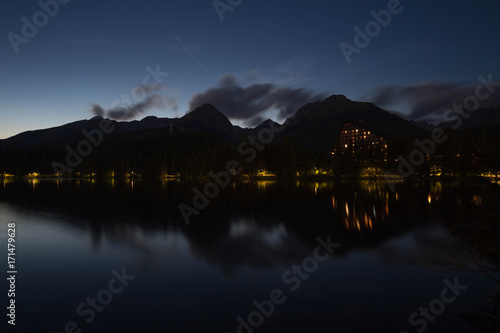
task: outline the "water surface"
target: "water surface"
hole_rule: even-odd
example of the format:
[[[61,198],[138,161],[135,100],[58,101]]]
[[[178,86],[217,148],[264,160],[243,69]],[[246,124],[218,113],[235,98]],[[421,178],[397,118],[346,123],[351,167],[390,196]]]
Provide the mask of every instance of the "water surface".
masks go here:
[[[64,332],[66,323],[74,322],[82,332],[292,332],[415,332],[427,325],[428,332],[478,332],[458,315],[494,308],[488,297],[500,290],[500,285],[485,275],[474,273],[482,256],[484,265],[493,266],[496,258],[469,246],[471,240],[464,231],[482,219],[485,207],[494,211],[490,203],[495,198],[485,186],[471,182],[399,182],[394,193],[385,182],[367,181],[347,183],[290,181],[245,181],[232,183],[186,224],[178,209],[180,203],[192,204],[193,188],[203,189],[203,183],[161,181],[31,180],[0,181],[0,232],[5,239],[7,222],[16,222],[16,250],[18,274],[16,300],[17,308],[16,327],[19,332]],[[430,321],[418,315],[412,327],[408,317],[441,297],[446,280],[468,286]],[[105,297],[114,271],[134,277],[99,310],[89,311],[88,298]],[[266,309],[267,301],[275,290],[280,291],[280,303]],[[339,244],[329,256],[317,238]],[[254,301],[264,306],[259,315]],[[315,253],[326,260],[314,259]]]

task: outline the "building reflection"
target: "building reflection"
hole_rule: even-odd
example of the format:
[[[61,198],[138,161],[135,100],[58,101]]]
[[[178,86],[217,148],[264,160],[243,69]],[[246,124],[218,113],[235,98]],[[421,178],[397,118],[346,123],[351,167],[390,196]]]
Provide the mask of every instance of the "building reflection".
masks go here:
[[[8,184],[12,184],[14,183],[14,179],[10,178],[3,178],[2,181],[4,191],[6,189],[6,185]]]
[[[333,194],[331,198],[332,206],[339,216],[343,227],[349,233],[355,232],[360,233],[370,230],[373,230],[377,225],[383,222],[389,217],[390,211],[390,198],[397,202],[397,193],[392,193],[387,189],[387,185],[382,182],[370,182],[360,182],[360,186],[349,193]]]
[[[36,189],[39,184],[39,179],[37,178],[29,178],[29,182],[32,187],[33,193],[34,194]]]
[[[442,198],[443,187],[441,182],[437,181],[439,182],[434,182],[430,184],[429,189],[429,193],[427,197],[427,201],[429,205],[434,204],[440,201]],[[460,202],[460,198],[457,198],[457,201]]]
[[[263,191],[270,186],[275,185],[276,183],[276,181],[272,180],[257,180],[255,181],[259,190]],[[247,183],[249,182],[251,181],[247,181]]]

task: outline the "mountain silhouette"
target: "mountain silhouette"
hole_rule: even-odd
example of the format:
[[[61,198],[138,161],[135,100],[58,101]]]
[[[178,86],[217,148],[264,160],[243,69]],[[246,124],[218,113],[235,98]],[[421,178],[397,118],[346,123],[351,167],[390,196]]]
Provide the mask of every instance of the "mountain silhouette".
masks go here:
[[[500,124],[500,107],[492,108],[478,109],[474,111],[465,113],[467,116],[460,116],[461,119],[452,121],[444,122],[440,123],[438,126],[442,128],[446,128],[459,125],[457,127],[464,128],[468,128],[482,126],[486,126],[494,124]],[[457,114],[456,117],[459,117]]]
[[[227,117],[213,106],[210,104],[205,104],[188,113],[177,121],[176,125],[186,131],[197,132],[203,132],[216,135],[232,143],[236,143],[236,141],[240,140],[240,136],[242,133],[242,129],[233,125]]]
[[[424,136],[426,132],[409,121],[382,109],[371,103],[355,102],[341,95],[333,95],[325,100],[307,104],[302,107],[291,117],[286,120],[284,129],[276,138],[287,136],[294,137],[308,149],[330,150],[333,146],[342,126],[345,121],[361,123],[389,137],[399,138],[405,136],[412,138]],[[159,118],[152,116],[147,117],[139,121],[122,122],[112,121],[115,128],[108,136],[118,140],[125,137],[129,140],[134,137],[141,138],[151,133],[160,134],[167,134],[173,132],[201,132],[217,136],[232,144],[238,143],[250,135],[256,134],[263,128],[269,128],[272,124],[276,127],[281,125],[269,119],[265,121],[257,127],[250,129],[233,125],[228,118],[211,104],[204,104],[180,118]],[[82,130],[91,131],[99,127],[102,117],[95,117],[89,120],[82,120],[52,128],[25,132],[0,141],[3,147],[14,147],[21,148],[41,146],[56,146],[74,143],[82,139]]]
[[[406,136],[413,138],[423,137],[427,132],[411,123],[411,122],[378,107],[372,103],[358,102],[352,101],[342,95],[333,95],[323,101],[307,104],[297,111],[295,115],[286,122],[286,127],[283,134],[295,137],[307,148],[312,149],[330,150],[336,140],[345,121],[361,123],[371,128],[388,137],[399,138]]]

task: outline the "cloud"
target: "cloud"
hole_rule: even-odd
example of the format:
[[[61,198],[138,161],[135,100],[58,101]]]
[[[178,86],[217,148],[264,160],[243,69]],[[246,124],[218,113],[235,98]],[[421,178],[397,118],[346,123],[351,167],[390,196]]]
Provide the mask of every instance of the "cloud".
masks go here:
[[[157,95],[153,95],[151,96],[147,96],[144,101],[124,107],[116,107],[112,109],[107,111],[107,116],[112,119],[119,120],[130,120],[135,118],[141,114],[145,113],[147,109],[157,107],[163,107],[163,102],[161,96]]]
[[[261,124],[266,120],[264,117],[260,116],[256,116],[252,118],[245,121],[244,120],[244,125],[249,127],[252,128],[253,128]]]
[[[114,101],[113,105],[119,105],[106,110],[98,104],[91,104],[91,112],[97,116],[105,116],[111,119],[118,120],[130,120],[134,119],[140,115],[146,113],[148,109],[156,108],[160,108],[166,105],[175,111],[178,109],[178,103],[176,98],[167,95],[163,96],[157,93],[168,88],[166,86],[159,84],[154,84],[152,85],[140,85],[133,88],[130,95],[122,95],[122,98]],[[124,106],[119,104],[128,104]]]
[[[377,88],[369,95],[361,99],[372,102],[380,107],[387,108],[393,107],[396,105],[408,105],[410,112],[407,117],[414,120],[441,121],[445,110],[453,108],[454,104],[462,105],[467,108],[469,106],[464,104],[465,99],[469,96],[476,96],[476,91],[477,85],[466,85],[459,83],[443,83],[439,81],[427,81],[411,86],[384,86]],[[483,108],[494,107],[500,105],[500,90],[498,89],[498,83],[493,83],[488,86],[495,89],[490,97],[480,102],[479,108]],[[482,88],[481,93],[486,94],[489,90]]]
[[[238,84],[235,76],[231,74],[225,74],[220,80],[220,87],[227,88],[235,87]]]
[[[103,116],[105,115],[105,111],[100,105],[96,104],[92,104],[91,107],[91,112],[96,116]]]
[[[267,83],[254,84],[243,88],[238,82],[235,76],[231,74],[226,74],[220,80],[218,86],[210,88],[204,92],[196,94],[192,97],[189,103],[190,110],[194,110],[197,107],[206,103],[212,104],[229,118],[237,120],[243,120],[247,126],[256,126],[260,120],[265,119],[263,114],[270,110],[278,111],[278,118],[283,119],[294,113],[305,104],[326,98],[323,94],[316,94],[303,88],[295,89],[287,87],[279,87],[273,84]]]
[[[449,231],[442,226],[421,227],[415,230],[410,234],[403,235],[402,237],[391,239],[381,244],[369,254],[375,261],[394,266],[399,267],[411,266],[431,270],[445,267],[454,268],[458,266],[464,267],[472,267],[476,266],[475,262],[468,251],[457,251],[457,239],[449,238]]]
[[[269,269],[278,265],[288,265],[298,261],[307,256],[313,250],[292,235],[289,235],[283,225],[278,225],[267,227],[260,226],[251,222],[245,223],[232,222],[230,231],[227,236],[215,241],[209,246],[201,243],[195,238],[190,239],[190,249],[194,256],[204,259],[219,266],[226,275],[231,276],[242,267],[247,266],[257,269]]]

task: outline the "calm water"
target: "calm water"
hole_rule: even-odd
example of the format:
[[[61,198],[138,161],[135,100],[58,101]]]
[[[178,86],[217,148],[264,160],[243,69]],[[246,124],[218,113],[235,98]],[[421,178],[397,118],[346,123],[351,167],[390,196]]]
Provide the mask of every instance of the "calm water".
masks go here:
[[[460,313],[493,309],[493,303],[487,298],[500,290],[500,284],[465,267],[478,270],[473,258],[483,255],[467,249],[462,230],[480,219],[484,207],[493,199],[483,186],[468,182],[408,182],[397,184],[395,193],[383,182],[336,183],[252,181],[232,183],[187,225],[177,207],[182,202],[192,205],[193,187],[203,188],[203,184],[181,182],[17,180],[0,182],[0,238],[5,259],[7,223],[16,222],[16,261],[18,272],[16,287],[16,332],[64,332],[69,321],[69,332],[170,332],[415,332],[427,325],[428,332],[478,332],[475,328],[459,317]],[[418,314],[412,327],[408,318],[421,307],[426,309],[432,301],[436,315],[427,320]],[[445,293],[448,303],[440,301],[446,280],[468,286],[466,290]],[[337,244],[329,256],[317,238]],[[128,275],[121,284],[115,276]],[[97,297],[95,308],[87,301]],[[490,266],[494,259],[486,258],[484,264]],[[260,312],[254,302],[263,306]]]

